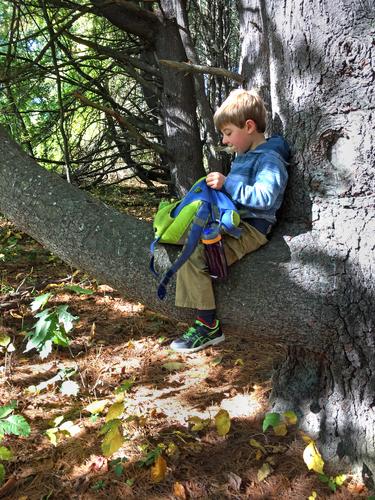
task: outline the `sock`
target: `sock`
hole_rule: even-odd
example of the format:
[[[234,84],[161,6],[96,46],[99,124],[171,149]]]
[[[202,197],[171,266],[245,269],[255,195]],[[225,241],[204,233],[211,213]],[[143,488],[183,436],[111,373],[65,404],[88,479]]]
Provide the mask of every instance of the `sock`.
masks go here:
[[[215,325],[216,315],[216,309],[212,309],[214,310],[198,310],[197,313],[197,319],[209,327],[213,327]]]

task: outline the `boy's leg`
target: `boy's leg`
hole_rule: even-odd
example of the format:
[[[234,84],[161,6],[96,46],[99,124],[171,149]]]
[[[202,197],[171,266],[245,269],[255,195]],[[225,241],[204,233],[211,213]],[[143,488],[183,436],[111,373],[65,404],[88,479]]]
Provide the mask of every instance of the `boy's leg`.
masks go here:
[[[179,352],[196,352],[210,345],[216,345],[225,339],[221,329],[220,321],[215,318],[215,300],[211,277],[209,276],[205,259],[203,245],[199,244],[193,254],[177,273],[176,296],[176,306],[193,308],[197,309],[197,318],[194,325],[188,329],[183,336],[172,343],[171,348]],[[242,233],[239,239],[228,236],[224,237],[224,247],[228,266],[239,260],[245,255],[257,249],[267,243],[267,237],[248,224],[241,222]],[[205,322],[207,318],[213,319],[212,323]]]

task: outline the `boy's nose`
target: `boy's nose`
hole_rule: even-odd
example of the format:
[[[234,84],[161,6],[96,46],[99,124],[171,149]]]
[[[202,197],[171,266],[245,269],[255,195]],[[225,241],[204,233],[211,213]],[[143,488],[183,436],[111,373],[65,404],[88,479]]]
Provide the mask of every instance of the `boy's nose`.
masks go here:
[[[222,139],[222,142],[224,145],[228,144],[228,138],[226,138],[225,135]]]

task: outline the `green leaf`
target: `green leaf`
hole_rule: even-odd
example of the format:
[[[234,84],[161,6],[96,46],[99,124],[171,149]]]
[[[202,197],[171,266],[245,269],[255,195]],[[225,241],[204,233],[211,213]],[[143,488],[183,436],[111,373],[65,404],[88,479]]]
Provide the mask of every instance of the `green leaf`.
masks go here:
[[[11,338],[7,335],[1,332],[0,333],[0,347],[7,347],[11,341]]]
[[[132,387],[134,385],[135,381],[134,379],[130,379],[122,382],[121,381],[121,385],[117,388],[115,392],[116,394],[129,391]]]
[[[50,340],[46,340],[44,343],[40,344],[38,348],[40,358],[43,359],[47,358],[52,351],[52,341]]]
[[[68,336],[67,336],[63,327],[58,327],[55,331],[52,339],[53,343],[66,347],[68,347],[70,343],[70,340]]]
[[[105,436],[101,446],[102,451],[104,456],[108,457],[114,453],[121,447],[124,442],[124,439],[121,430],[122,429],[118,426],[109,430]]]
[[[122,402],[118,402],[113,404],[112,404],[108,411],[107,415],[106,415],[105,419],[107,422],[121,416],[124,411],[124,403]]]
[[[278,425],[280,421],[280,414],[278,413],[267,413],[263,421],[262,429],[264,433],[270,426],[274,427]]]
[[[6,419],[0,420],[0,434],[12,434],[22,436],[29,436],[31,429],[28,423],[23,416],[19,415],[9,415]]]
[[[2,446],[0,446],[0,460],[10,460],[13,456],[12,452],[9,448]]]
[[[56,308],[56,314],[58,319],[58,323],[63,324],[66,333],[69,333],[73,328],[73,322],[79,318],[77,317],[76,317],[71,314],[67,311],[68,305],[64,305]]]
[[[3,482],[5,478],[5,468],[3,464],[0,464],[0,484],[3,483]]]
[[[117,419],[113,419],[105,423],[101,429],[99,431],[99,435],[102,435],[110,431],[111,429],[116,428],[121,425],[121,420]]]
[[[14,399],[12,402],[5,406],[0,407],[0,418],[4,418],[8,416],[9,414],[13,412],[13,410],[17,407],[17,403]]]
[[[69,285],[64,288],[78,294],[81,294],[90,295],[94,294],[94,291],[89,289],[85,289],[77,285]]]
[[[43,308],[46,304],[52,295],[52,293],[49,293],[48,291],[48,293],[41,295],[35,298],[31,303],[31,311],[34,312],[38,310]]]
[[[116,476],[119,477],[123,474],[124,470],[122,465],[123,464],[119,463],[115,465],[113,469]]]

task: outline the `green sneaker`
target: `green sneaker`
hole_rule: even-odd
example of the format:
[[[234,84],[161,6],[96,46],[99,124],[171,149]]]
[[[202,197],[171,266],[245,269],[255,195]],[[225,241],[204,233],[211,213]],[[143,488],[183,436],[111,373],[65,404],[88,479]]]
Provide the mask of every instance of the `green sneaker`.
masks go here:
[[[221,329],[220,321],[216,319],[215,324],[212,328],[198,320],[196,320],[194,325],[187,330],[182,336],[171,343],[170,348],[176,352],[189,353],[193,353],[203,349],[211,345],[215,345],[225,340],[225,337]]]

